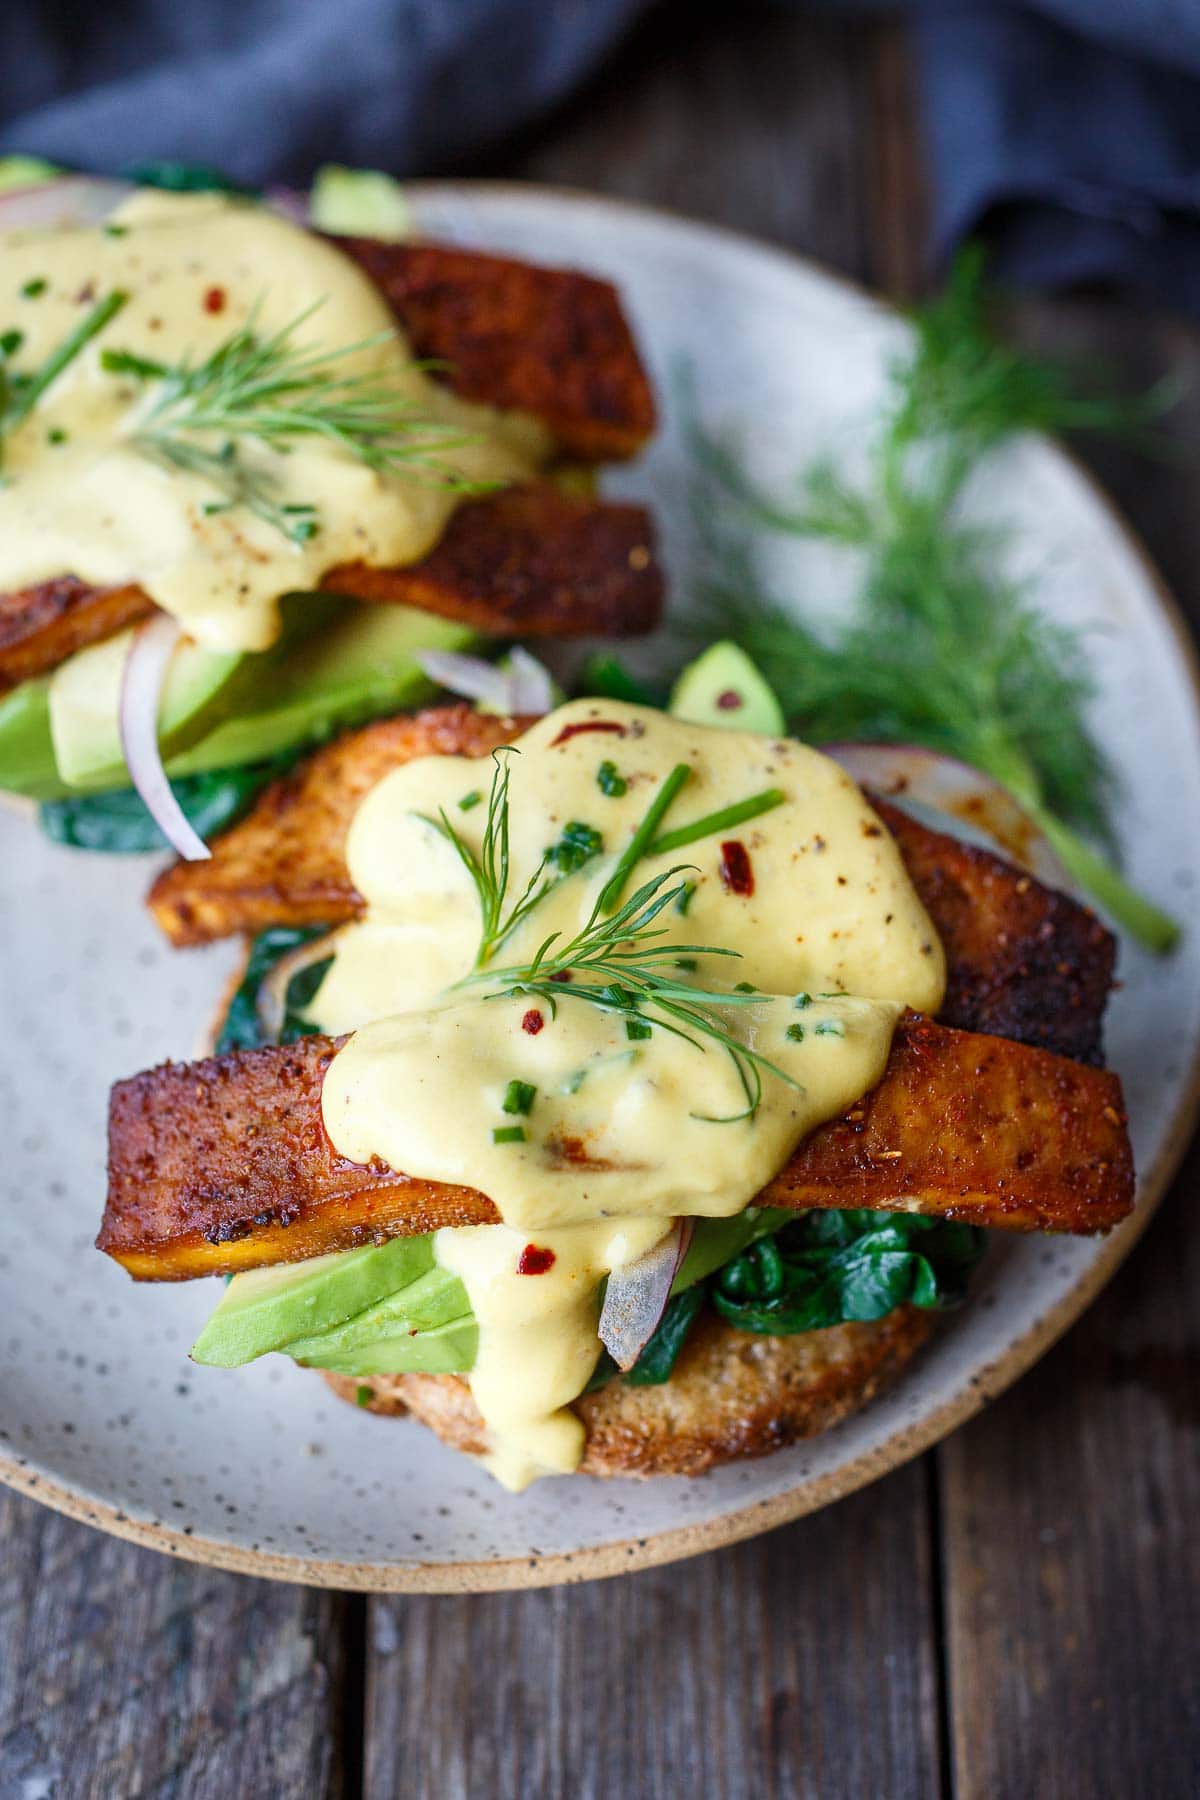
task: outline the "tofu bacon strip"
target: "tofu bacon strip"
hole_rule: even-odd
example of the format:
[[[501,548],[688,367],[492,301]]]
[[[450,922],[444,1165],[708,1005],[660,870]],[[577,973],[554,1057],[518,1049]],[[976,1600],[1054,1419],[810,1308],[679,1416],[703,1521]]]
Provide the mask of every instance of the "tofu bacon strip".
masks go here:
[[[153,883],[148,902],[160,926],[176,946],[199,944],[237,932],[254,933],[273,925],[338,924],[357,916],[362,906],[345,865],[345,841],[350,822],[365,793],[391,770],[416,757],[433,754],[481,756],[520,733],[520,722],[487,718],[459,705],[381,721],[333,741],[266,790],[245,819],[214,840],[210,862],[176,864]],[[892,805],[875,799],[878,814],[898,842],[906,867],[946,949],[950,978],[940,1021],[959,1028],[1018,1039],[1088,1063],[1100,1061],[1102,1016],[1113,973],[1115,941],[1089,911],[997,857],[930,829]]]
[[[534,416],[548,428],[561,455],[589,462],[629,458],[640,449],[656,427],[653,396],[615,287],[592,277],[433,244],[386,244],[358,238],[337,240],[382,292],[418,356],[442,362],[438,377],[465,399]],[[364,598],[405,602],[476,625],[492,635],[623,635],[651,629],[658,621],[662,592],[648,516],[638,507],[567,497],[545,483],[461,506],[436,550],[421,565],[395,570],[338,569],[325,578],[327,588]],[[96,590],[66,571],[51,581],[0,596],[0,693],[55,666],[77,650],[104,639],[153,611],[151,600],[135,585]]]
[[[654,532],[648,512],[639,506],[566,495],[549,482],[540,481],[464,503],[454,511],[439,542],[422,561],[388,570],[348,564],[329,570],[320,585],[350,598],[406,604],[463,622],[493,637],[598,635],[627,637],[652,630],[660,619],[664,582],[654,557]],[[0,693],[56,666],[69,655],[154,612],[153,602],[138,586],[96,590],[69,576],[0,597]]]
[[[115,1085],[109,1109],[109,1194],[97,1245],[141,1280],[179,1280],[302,1259],[386,1238],[500,1219],[492,1200],[474,1190],[351,1163],[335,1150],[322,1125],[321,1094],[325,1073],[342,1040],[311,1036],[291,1046],[237,1052],[191,1064],[168,1064]],[[841,1119],[812,1132],[786,1167],[758,1196],[759,1203],[796,1209],[856,1207],[913,1212],[1007,1229],[1093,1234],[1115,1226],[1132,1209],[1135,1180],[1118,1077],[1006,1040],[946,1029],[910,1014],[898,1026],[884,1081]]]

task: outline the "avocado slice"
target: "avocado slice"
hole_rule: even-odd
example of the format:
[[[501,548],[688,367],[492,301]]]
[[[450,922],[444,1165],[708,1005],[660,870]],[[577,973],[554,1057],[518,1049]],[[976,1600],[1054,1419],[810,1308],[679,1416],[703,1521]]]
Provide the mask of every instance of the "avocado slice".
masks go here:
[[[50,728],[49,676],[39,676],[25,681],[0,699],[0,789],[39,800],[58,798],[66,791],[57,771]]]
[[[748,656],[732,641],[718,642],[683,670],[674,687],[667,710],[674,716],[688,721],[775,736],[783,735],[786,729],[784,714],[770,686]]]
[[[344,1356],[313,1354],[306,1355],[304,1366],[326,1369],[332,1372],[362,1377],[403,1373],[463,1373],[473,1368],[478,1352],[478,1326],[473,1314],[469,1314],[427,1331],[402,1332],[376,1341]]]
[[[127,785],[129,780],[121,744],[118,719],[122,678],[135,631],[130,629],[73,654],[49,676],[50,730],[58,772],[63,782],[75,790],[96,791]],[[159,707],[159,742],[165,752],[194,737],[203,727],[205,713],[244,659],[242,652],[213,652],[186,640],[178,645],[168,666]]]
[[[361,235],[391,242],[415,235],[415,219],[402,186],[390,176],[380,171],[355,169],[327,163],[316,170],[309,196],[310,221],[314,229],[340,235]]]
[[[433,1264],[418,1279],[379,1300],[339,1325],[286,1343],[286,1352],[298,1361],[329,1367],[329,1358],[352,1365],[357,1351],[370,1348],[379,1341],[430,1331],[471,1315],[470,1301],[460,1278]]]
[[[166,760],[167,772],[173,776],[257,762],[329,735],[336,729],[423,701],[434,689],[414,658],[423,649],[461,650],[477,640],[469,627],[405,605],[360,603],[332,594],[297,594],[284,600],[284,636],[270,651],[247,658],[220,697],[219,718],[206,733]]]
[[[250,1271],[234,1276],[191,1351],[194,1361],[211,1366],[232,1367],[339,1325],[386,1296],[419,1280],[433,1265],[432,1238],[427,1236],[393,1238],[383,1244]]]

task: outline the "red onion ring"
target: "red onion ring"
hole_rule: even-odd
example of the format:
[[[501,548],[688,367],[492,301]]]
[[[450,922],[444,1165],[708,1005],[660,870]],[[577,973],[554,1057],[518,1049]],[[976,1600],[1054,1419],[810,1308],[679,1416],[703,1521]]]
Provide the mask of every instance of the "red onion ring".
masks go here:
[[[917,745],[864,743],[828,743],[820,748],[848,772],[857,783],[903,805],[905,801],[936,810],[946,828],[956,821],[978,832],[1042,882],[1059,889],[1072,890],[1071,878],[1041,829],[1003,785],[990,776],[946,754]]]
[[[97,224],[107,218],[123,200],[136,191],[134,184],[105,178],[72,175],[0,191],[0,230],[57,229]]]
[[[287,993],[293,978],[308,966],[330,956],[339,933],[335,931],[296,947],[278,960],[260,985],[256,998],[256,1013],[259,1024],[269,1042],[278,1044],[285,1018]]]
[[[160,698],[169,662],[183,632],[178,620],[162,612],[137,629],[123,671],[119,709],[119,731],[124,757],[133,785],[164,836],[182,858],[189,861],[208,860],[212,854],[184,814],[170,786],[161,760],[157,729]]]
[[[416,651],[416,659],[426,676],[451,692],[485,704],[501,715],[541,715],[553,709],[553,684],[547,670],[524,649],[516,645],[509,654],[509,668],[505,669],[482,658],[455,652],[428,649]]]
[[[609,1275],[599,1326],[599,1337],[618,1367],[626,1371],[635,1364],[660,1321],[670,1297],[672,1286],[691,1240],[693,1229],[692,1219],[678,1219],[663,1240],[634,1263]]]

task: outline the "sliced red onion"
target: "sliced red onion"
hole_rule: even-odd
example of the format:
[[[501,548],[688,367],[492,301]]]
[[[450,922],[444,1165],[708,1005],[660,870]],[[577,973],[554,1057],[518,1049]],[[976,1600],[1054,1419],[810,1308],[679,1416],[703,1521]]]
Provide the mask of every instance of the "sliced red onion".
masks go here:
[[[1071,889],[1071,878],[1044,834],[1004,786],[990,776],[946,754],[917,745],[864,743],[823,744],[822,751],[840,764],[856,782],[902,804],[911,800],[916,808],[927,808],[937,813],[944,828],[956,821],[982,835],[1041,881],[1060,889]]]
[[[511,704],[508,710],[515,715],[541,716],[554,709],[553,683],[549,670],[520,645],[515,645],[509,653],[507,659],[509,667],[506,673],[511,685]]]
[[[693,1220],[679,1218],[661,1242],[631,1265],[609,1275],[599,1326],[599,1337],[618,1367],[625,1371],[635,1364],[662,1318],[676,1276],[692,1238]]]
[[[256,997],[256,1013],[259,1024],[269,1042],[278,1044],[285,1020],[287,994],[293,978],[313,963],[323,960],[331,954],[338,932],[332,932],[296,947],[277,961],[261,984]]]
[[[169,662],[183,631],[177,620],[162,612],[137,629],[123,672],[119,712],[119,729],[124,758],[135,789],[165,837],[183,859],[191,861],[208,860],[212,854],[184,814],[168,782],[159,751],[157,727],[160,698]]]
[[[509,668],[505,669],[482,658],[455,652],[428,649],[416,651],[416,661],[428,677],[449,691],[485,704],[499,715],[539,715],[553,708],[553,690],[550,676],[538,661],[518,646],[509,653]]]
[[[310,222],[310,204],[308,193],[284,186],[272,185],[264,189],[263,202],[269,208],[297,225],[308,226]]]
[[[132,184],[107,178],[73,175],[0,191],[0,230],[49,229],[92,225],[102,222],[136,189]]]

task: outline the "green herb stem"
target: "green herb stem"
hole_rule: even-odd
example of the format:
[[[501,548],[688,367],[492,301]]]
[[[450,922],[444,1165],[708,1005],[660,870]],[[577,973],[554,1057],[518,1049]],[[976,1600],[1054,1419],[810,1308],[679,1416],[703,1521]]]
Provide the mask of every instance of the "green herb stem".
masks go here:
[[[1145,948],[1157,954],[1167,954],[1179,942],[1181,930],[1177,921],[1132,887],[1113,865],[1060,820],[1041,807],[1029,809],[1066,869],[1082,889],[1095,899],[1111,918]]]
[[[651,855],[665,854],[685,847],[694,842],[744,823],[769,811],[783,803],[786,797],[781,790],[773,788],[712,813],[663,835],[652,841],[644,854]]]
[[[648,851],[660,823],[679,792],[690,777],[691,769],[687,763],[678,763],[668,774],[625,850],[619,859],[611,877],[599,896],[598,909],[601,913],[611,914],[620,901],[632,870]]]

